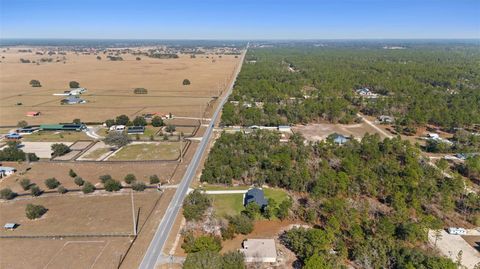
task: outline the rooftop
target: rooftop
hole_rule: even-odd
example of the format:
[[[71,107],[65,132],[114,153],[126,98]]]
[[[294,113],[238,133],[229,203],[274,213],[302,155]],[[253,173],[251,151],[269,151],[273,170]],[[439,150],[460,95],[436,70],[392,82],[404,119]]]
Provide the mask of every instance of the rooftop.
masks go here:
[[[248,239],[243,242],[243,248],[239,250],[244,253],[247,262],[276,262],[277,256],[276,247],[274,239]]]

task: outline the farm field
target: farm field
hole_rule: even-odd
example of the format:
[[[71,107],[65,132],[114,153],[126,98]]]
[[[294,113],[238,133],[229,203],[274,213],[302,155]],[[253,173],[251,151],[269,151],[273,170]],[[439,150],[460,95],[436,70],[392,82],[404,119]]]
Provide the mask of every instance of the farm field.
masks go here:
[[[30,124],[39,124],[69,122],[79,115],[84,122],[102,122],[119,114],[125,114],[131,117],[145,113],[172,113],[178,116],[200,117],[200,113],[217,93],[217,90],[230,76],[239,59],[231,55],[215,56],[208,58],[198,57],[194,59],[182,54],[178,59],[159,59],[144,57],[139,61],[135,60],[135,56],[128,54],[122,55],[125,61],[108,61],[103,55],[101,60],[97,60],[95,55],[77,55],[71,51],[66,54],[66,61],[37,64],[21,64],[20,58],[37,60],[45,56],[39,56],[32,53],[20,53],[16,48],[1,54],[5,57],[0,64],[0,97],[4,102],[0,119],[0,126],[14,125],[21,120],[25,120]],[[65,96],[53,96],[54,93],[60,93],[68,89],[68,81],[77,80],[81,86],[89,90],[80,97],[88,103],[75,105],[61,105],[60,101]],[[133,88],[142,87],[148,90],[147,95],[134,95]],[[41,81],[42,87],[33,88],[28,84],[33,78]],[[37,117],[26,117],[27,111],[38,111],[42,114]],[[182,81],[187,78],[191,81],[191,85],[183,86]],[[211,58],[215,57],[215,63]]]
[[[41,196],[30,199],[18,200],[0,204],[0,223],[15,222],[20,226],[14,231],[1,230],[0,235],[35,235],[80,234],[121,233],[132,233],[132,215],[130,191],[125,190],[114,195],[91,194],[87,195],[83,194],[66,194],[62,196]],[[156,200],[160,197],[160,193],[156,191],[150,192],[134,192],[135,208],[141,208],[139,220],[145,218],[146,214],[150,211]],[[43,205],[49,210],[42,218],[35,220],[29,220],[25,215],[25,206],[30,203]]]
[[[134,142],[131,144],[123,147],[118,151],[108,157],[108,160],[169,160],[173,160],[177,159],[180,155],[180,147],[185,146],[185,142],[182,146],[179,142]]]

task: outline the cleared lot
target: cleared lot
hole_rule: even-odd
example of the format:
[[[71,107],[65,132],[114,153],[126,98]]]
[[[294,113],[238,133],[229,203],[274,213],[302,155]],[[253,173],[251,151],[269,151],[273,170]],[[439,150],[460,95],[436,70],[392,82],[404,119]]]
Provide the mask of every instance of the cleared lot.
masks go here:
[[[108,157],[107,160],[173,160],[177,159],[180,155],[180,147],[184,147],[186,143],[174,142],[134,142],[131,144],[123,147],[119,150]]]
[[[331,134],[336,133],[341,134],[347,136],[353,136],[357,139],[361,139],[366,133],[373,134],[378,133],[382,139],[386,137],[384,135],[365,123],[354,124],[348,125],[340,124],[322,123],[318,123],[318,124],[298,125],[292,127],[292,131],[300,133],[308,140],[313,141],[320,141],[325,139]]]
[[[25,152],[30,153],[34,153],[40,158],[45,158],[50,159],[51,157],[52,149],[51,151],[51,146],[58,142],[23,142],[22,140],[21,145],[21,149]],[[73,143],[71,142],[59,142],[57,143],[62,143],[68,146],[69,146]]]
[[[480,262],[480,252],[467,242],[462,236],[458,235],[452,235],[443,230],[439,231],[438,237],[434,231],[430,230],[428,233],[428,238],[430,243],[438,249],[444,256],[448,257],[454,261],[457,261],[457,256],[458,258],[460,252],[462,252],[461,257],[461,264],[466,267],[470,269],[474,268],[476,264]],[[477,240],[480,241],[480,236],[477,236]]]

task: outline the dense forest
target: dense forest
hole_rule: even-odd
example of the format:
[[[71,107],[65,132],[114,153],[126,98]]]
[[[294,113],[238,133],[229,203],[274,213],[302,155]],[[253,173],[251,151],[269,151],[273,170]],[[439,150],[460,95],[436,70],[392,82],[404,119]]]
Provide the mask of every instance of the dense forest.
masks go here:
[[[311,122],[318,120],[346,123],[354,121],[358,111],[371,115],[389,115],[397,117],[397,123],[405,126],[414,125],[433,124],[449,128],[469,126],[480,123],[480,49],[473,45],[448,45],[430,44],[422,46],[411,45],[402,49],[387,49],[377,46],[352,46],[348,47],[330,46],[319,47],[311,46],[299,46],[249,49],[245,62],[239,75],[229,103],[224,106],[222,120],[225,125],[250,125],[254,124],[273,125]],[[355,90],[364,87],[370,89],[378,98],[363,98],[356,94]]]
[[[279,133],[259,130],[247,135],[240,132],[233,134],[224,133],[216,142],[205,164],[201,180],[212,183],[228,183],[265,184],[286,188],[295,199],[289,217],[313,224],[313,229],[293,229],[283,235],[282,242],[295,252],[305,268],[336,268],[352,263],[364,268],[457,268],[454,262],[436,255],[427,245],[427,228],[442,228],[448,225],[480,225],[480,197],[475,193],[465,194],[462,177],[446,178],[422,159],[418,148],[399,138],[381,140],[378,135],[366,135],[361,141],[351,140],[341,147],[328,140],[316,143],[305,143],[303,138],[295,133],[288,143],[279,143]]]

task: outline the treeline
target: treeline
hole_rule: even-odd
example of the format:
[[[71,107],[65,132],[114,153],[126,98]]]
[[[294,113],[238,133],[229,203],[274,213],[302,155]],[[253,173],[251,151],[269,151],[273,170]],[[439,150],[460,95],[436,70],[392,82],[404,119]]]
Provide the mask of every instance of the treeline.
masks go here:
[[[352,122],[358,110],[370,115],[388,114],[396,117],[401,125],[422,125],[428,123],[448,127],[468,126],[480,123],[480,51],[477,47],[464,45],[448,47],[433,44],[429,46],[415,47],[399,50],[389,50],[378,48],[351,47],[347,48],[327,47],[256,48],[248,51],[247,59],[254,59],[256,63],[246,62],[243,66],[230,100],[242,102],[237,105],[230,103],[225,105],[222,120],[225,125],[244,125],[257,124],[274,125],[288,123],[303,123],[323,119],[333,122]],[[365,99],[358,96],[354,90],[365,86],[377,94],[378,98]],[[244,103],[263,102],[263,106],[245,106]]]
[[[336,268],[350,261],[364,268],[406,268],[412,265],[421,265],[425,268],[454,268],[454,263],[424,250],[427,244],[427,229],[442,229],[446,222],[457,222],[460,215],[474,225],[480,225],[480,197],[476,194],[464,195],[464,183],[460,177],[446,178],[422,160],[419,150],[408,142],[397,138],[381,140],[378,135],[367,135],[360,141],[352,140],[340,147],[329,141],[305,145],[303,138],[295,134],[289,143],[278,143],[278,133],[258,131],[248,135],[240,133],[222,135],[215,144],[206,162],[201,180],[213,183],[231,183],[235,180],[247,183],[267,184],[309,194],[296,201],[293,210],[294,216],[312,224],[317,228],[310,230],[292,230],[283,236],[284,243],[295,252],[306,267],[321,260],[326,268]]]

